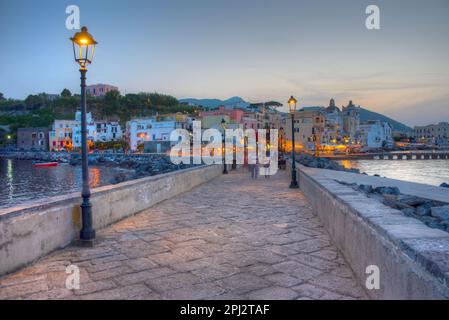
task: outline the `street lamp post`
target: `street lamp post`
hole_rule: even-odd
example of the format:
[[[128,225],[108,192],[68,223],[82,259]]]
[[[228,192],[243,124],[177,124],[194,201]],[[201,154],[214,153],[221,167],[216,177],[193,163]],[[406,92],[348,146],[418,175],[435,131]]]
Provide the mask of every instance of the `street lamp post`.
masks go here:
[[[225,155],[225,138],[226,122],[224,118],[221,121],[221,125],[223,129],[222,147],[223,153],[223,174],[228,174],[226,162]]]
[[[81,81],[81,133],[82,155],[82,196],[83,200],[81,205],[82,225],[80,233],[80,241],[83,245],[92,246],[95,239],[95,231],[92,224],[92,206],[90,200],[90,195],[88,163],[88,157],[86,109],[86,81],[87,65],[92,63],[95,46],[97,43],[89,33],[86,27],[82,27],[81,32],[77,32],[70,40],[72,41],[75,61],[80,65]]]
[[[289,109],[291,116],[292,139],[292,179],[290,184],[290,188],[299,188],[297,180],[296,166],[295,159],[295,147],[294,118],[294,114],[296,110],[297,105],[297,101],[292,95],[288,101]]]

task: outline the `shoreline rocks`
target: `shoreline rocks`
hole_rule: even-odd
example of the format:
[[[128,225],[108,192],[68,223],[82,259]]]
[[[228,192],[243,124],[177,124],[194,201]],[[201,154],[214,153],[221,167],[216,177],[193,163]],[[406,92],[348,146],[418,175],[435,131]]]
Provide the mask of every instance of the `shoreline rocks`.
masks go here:
[[[88,155],[88,162],[90,166],[105,166],[123,169],[123,171],[117,173],[108,181],[112,184],[115,184],[130,180],[166,173],[199,165],[174,164],[171,162],[170,157],[164,154],[144,154],[104,153],[93,153]],[[4,158],[22,160],[47,161],[56,161],[62,163],[68,163],[73,166],[82,166],[82,157],[80,153],[56,152],[9,152],[0,154],[0,158]]]
[[[297,154],[299,155],[295,155],[295,160],[301,164],[307,167],[326,169],[332,170],[349,172],[356,173],[360,173],[359,169],[355,169],[355,168],[348,169],[341,165],[337,162],[331,159],[316,157],[306,154]]]
[[[411,195],[401,194],[399,188],[384,186],[375,188],[371,185],[359,185],[355,183],[351,184],[336,180],[337,182],[352,187],[354,190],[365,193],[368,197],[377,199],[382,203],[394,209],[400,210],[405,216],[412,217],[421,221],[431,228],[437,228],[447,232],[449,232],[449,203],[427,199]]]

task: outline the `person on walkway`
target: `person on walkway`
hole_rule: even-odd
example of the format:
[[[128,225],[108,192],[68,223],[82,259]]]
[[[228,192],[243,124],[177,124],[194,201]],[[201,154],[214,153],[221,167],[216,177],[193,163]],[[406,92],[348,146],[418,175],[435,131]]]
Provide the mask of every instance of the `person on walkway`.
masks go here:
[[[270,169],[270,164],[268,161],[268,163],[263,165],[264,171],[264,176],[266,179],[269,178],[270,174],[269,175]]]
[[[258,166],[257,156],[255,152],[249,154],[249,162],[248,160],[249,165],[249,169],[251,173],[251,178],[253,179],[257,179],[259,167]]]

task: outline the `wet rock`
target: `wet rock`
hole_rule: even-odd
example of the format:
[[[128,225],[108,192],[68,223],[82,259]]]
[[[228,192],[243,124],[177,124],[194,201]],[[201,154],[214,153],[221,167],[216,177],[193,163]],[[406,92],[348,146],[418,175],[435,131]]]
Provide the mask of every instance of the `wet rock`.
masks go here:
[[[425,217],[420,217],[420,220],[426,224],[428,226],[432,228],[440,228],[442,227],[441,224],[438,219],[430,216],[423,216]]]
[[[416,211],[417,215],[422,216],[429,216],[431,211],[432,203],[431,201],[428,201],[423,204],[419,206],[416,207]]]
[[[416,209],[412,207],[408,208],[406,208],[401,210],[405,216],[415,216],[416,214]]]
[[[445,221],[449,222],[449,205],[445,205],[447,206],[436,207],[432,207],[430,210],[431,212],[431,216],[439,219]]]
[[[429,201],[426,199],[410,195],[402,195],[402,194],[398,196],[397,200],[401,202],[410,206],[416,207],[425,203]]]
[[[372,185],[367,185],[361,184],[360,186],[359,184],[358,190],[359,190],[365,193],[372,193],[374,189],[373,189]]]
[[[439,187],[448,188],[449,188],[449,184],[447,183],[443,183],[439,185],[441,186]]]
[[[384,195],[385,194],[398,195],[400,194],[400,190],[396,187],[376,187],[374,190],[374,192]]]

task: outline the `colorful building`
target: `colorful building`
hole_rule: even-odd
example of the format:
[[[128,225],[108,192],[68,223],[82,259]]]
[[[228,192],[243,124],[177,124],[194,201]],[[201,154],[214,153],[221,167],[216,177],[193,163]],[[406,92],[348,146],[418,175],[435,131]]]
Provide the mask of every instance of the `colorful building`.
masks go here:
[[[229,119],[236,123],[241,123],[242,118],[244,114],[244,111],[240,109],[227,109],[223,106],[219,106],[218,110],[206,111],[201,111],[200,114],[201,117],[212,116],[223,116],[225,115],[229,117]]]
[[[416,142],[430,144],[445,145],[449,144],[449,122],[441,122],[440,123],[423,126],[415,126],[412,133],[411,132],[411,137],[415,139]]]
[[[17,148],[25,150],[34,150],[47,151],[49,143],[48,142],[49,137],[48,133],[48,129],[43,127],[37,128],[19,128],[17,131]]]
[[[105,96],[107,92],[114,91],[119,91],[119,89],[118,87],[106,84],[97,84],[93,85],[90,85],[86,86],[86,92],[87,94],[92,96],[99,97]]]

